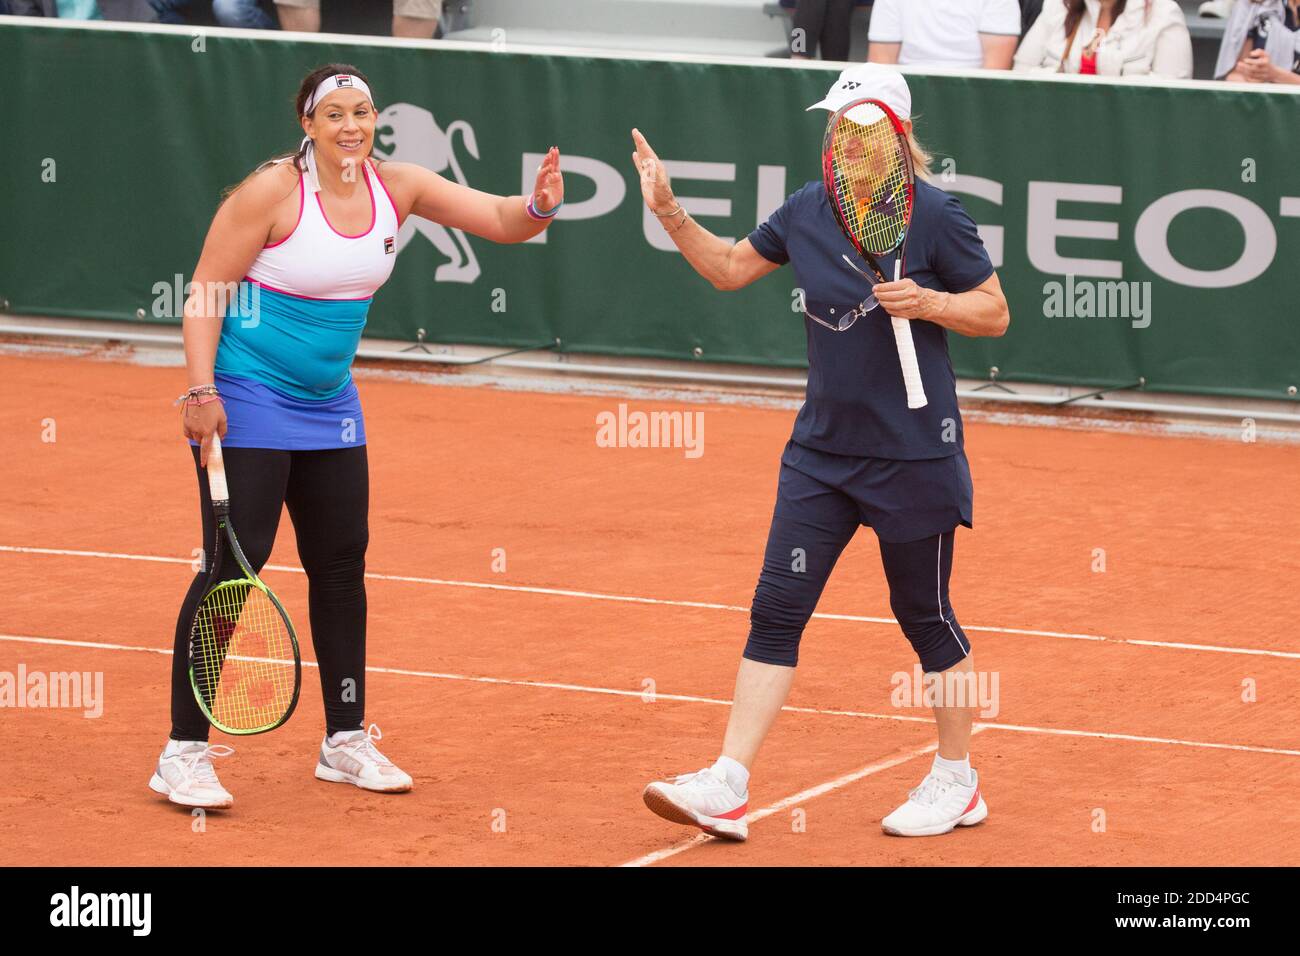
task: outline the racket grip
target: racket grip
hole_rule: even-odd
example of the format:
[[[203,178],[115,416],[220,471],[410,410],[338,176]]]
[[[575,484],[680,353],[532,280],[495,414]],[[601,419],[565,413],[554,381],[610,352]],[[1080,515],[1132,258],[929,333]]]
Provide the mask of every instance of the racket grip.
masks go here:
[[[918,409],[926,406],[928,402],[924,389],[914,345],[910,321],[906,319],[892,318],[892,325],[907,395],[907,404],[909,409]],[[894,280],[899,281],[902,273],[902,256],[900,252],[895,261]]]
[[[924,407],[929,403],[925,394],[913,340],[910,321],[906,319],[892,318],[892,325],[907,394],[907,404],[909,409],[918,409]]]
[[[213,502],[229,502],[229,496],[221,444],[219,436],[214,432],[212,439],[208,457],[207,472],[210,495]]]

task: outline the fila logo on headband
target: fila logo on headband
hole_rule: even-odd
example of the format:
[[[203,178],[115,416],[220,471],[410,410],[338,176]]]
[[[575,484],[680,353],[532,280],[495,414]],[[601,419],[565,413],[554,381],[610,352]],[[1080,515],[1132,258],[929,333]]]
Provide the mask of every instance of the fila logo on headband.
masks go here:
[[[358,76],[347,74],[335,74],[322,79],[306,102],[304,112],[309,115],[324,97],[339,89],[352,89],[363,93],[373,102],[373,97],[367,83]]]

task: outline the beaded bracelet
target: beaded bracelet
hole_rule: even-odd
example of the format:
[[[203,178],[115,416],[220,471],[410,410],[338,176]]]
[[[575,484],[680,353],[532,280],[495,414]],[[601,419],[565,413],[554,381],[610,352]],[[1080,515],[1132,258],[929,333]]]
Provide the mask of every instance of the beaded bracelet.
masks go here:
[[[183,403],[187,403],[191,400],[206,395],[211,395],[219,398],[219,393],[214,383],[205,385],[195,386],[190,388],[173,402],[174,405],[179,405]]]

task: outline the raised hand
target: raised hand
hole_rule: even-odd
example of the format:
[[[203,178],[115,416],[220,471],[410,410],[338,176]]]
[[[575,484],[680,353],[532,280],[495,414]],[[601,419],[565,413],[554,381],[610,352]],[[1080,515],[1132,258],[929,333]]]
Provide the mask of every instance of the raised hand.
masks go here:
[[[560,169],[560,154],[557,146],[552,146],[539,167],[533,197],[534,208],[540,212],[548,212],[560,205],[563,200],[564,190],[563,178]]]
[[[661,161],[639,130],[633,128],[632,135],[635,148],[632,158],[637,169],[643,198],[649,208],[656,214],[665,214],[671,212],[677,205],[668,176]]]

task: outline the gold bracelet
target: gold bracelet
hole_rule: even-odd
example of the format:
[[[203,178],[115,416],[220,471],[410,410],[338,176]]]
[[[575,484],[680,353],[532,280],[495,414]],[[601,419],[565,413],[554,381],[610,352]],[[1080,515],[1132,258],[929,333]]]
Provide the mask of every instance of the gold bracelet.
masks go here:
[[[670,235],[674,234],[682,229],[690,218],[688,213],[684,209],[682,211],[683,215],[679,224],[673,229],[669,230],[665,223],[665,230]]]
[[[676,214],[683,209],[679,203],[674,209],[666,213],[662,213],[656,212],[652,209],[653,214],[657,217],[662,218],[670,217]]]

